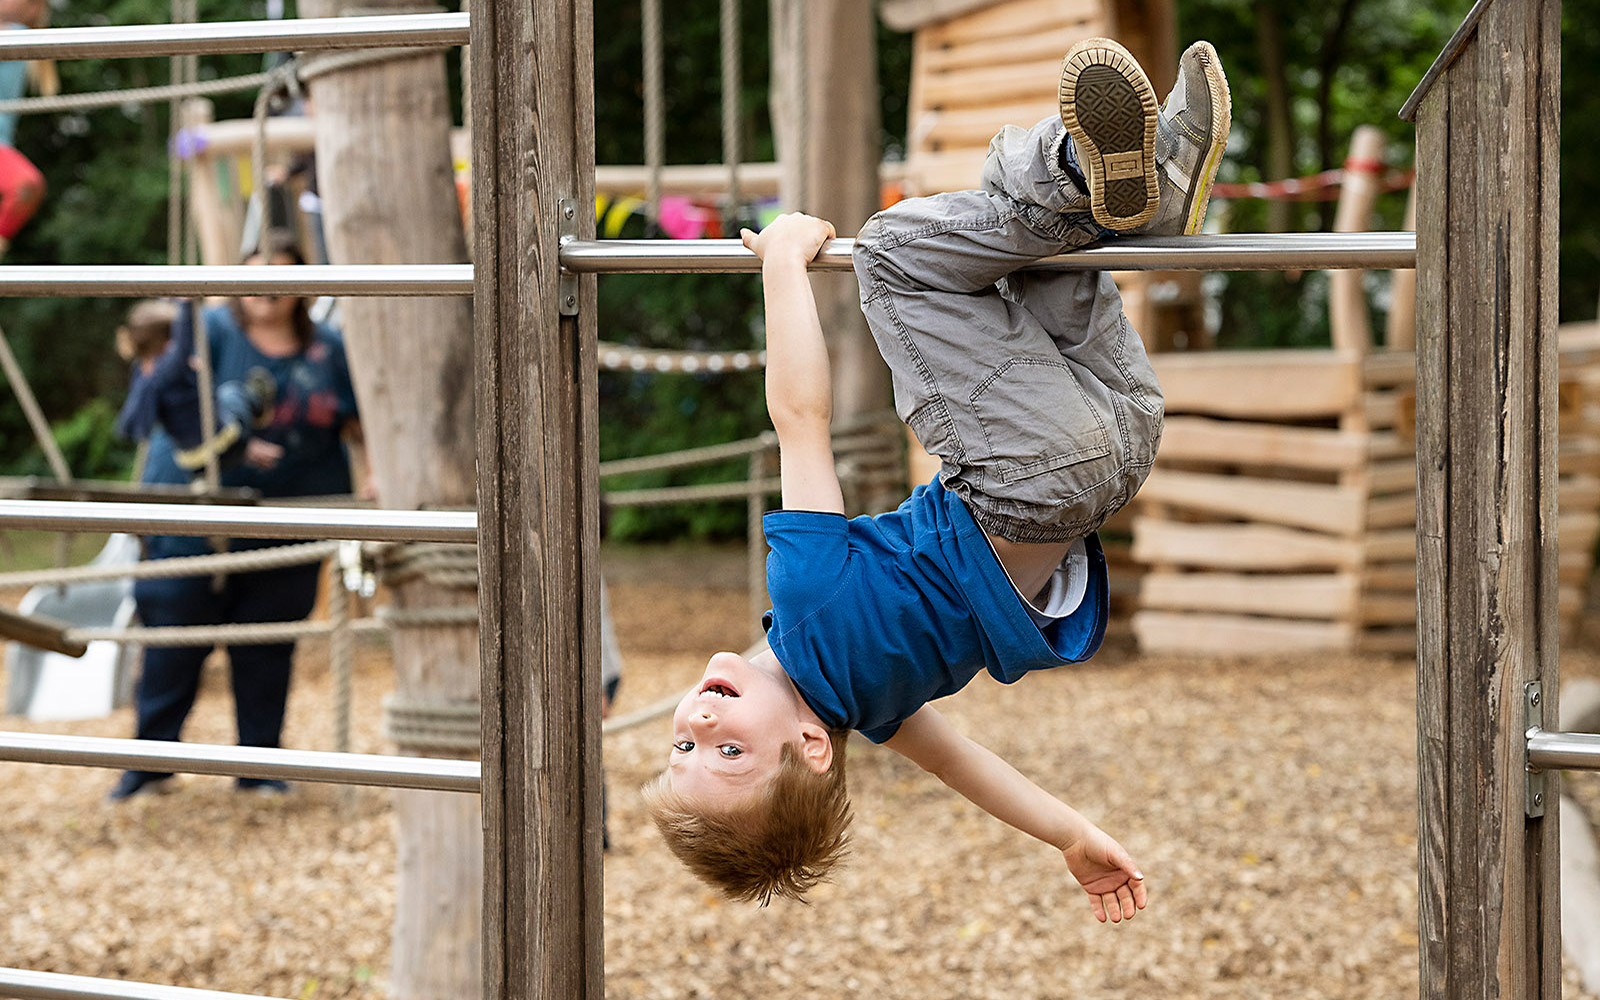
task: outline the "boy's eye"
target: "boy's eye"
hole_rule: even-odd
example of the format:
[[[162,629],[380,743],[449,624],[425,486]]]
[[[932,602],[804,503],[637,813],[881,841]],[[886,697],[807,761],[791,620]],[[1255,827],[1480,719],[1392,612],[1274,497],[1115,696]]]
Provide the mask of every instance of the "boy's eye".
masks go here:
[[[743,752],[741,748],[731,745],[723,745],[718,748],[722,756],[726,758],[734,758],[740,756]]]
[[[683,752],[689,752],[693,750],[695,744],[690,740],[681,740],[673,743],[673,748],[678,751]]]

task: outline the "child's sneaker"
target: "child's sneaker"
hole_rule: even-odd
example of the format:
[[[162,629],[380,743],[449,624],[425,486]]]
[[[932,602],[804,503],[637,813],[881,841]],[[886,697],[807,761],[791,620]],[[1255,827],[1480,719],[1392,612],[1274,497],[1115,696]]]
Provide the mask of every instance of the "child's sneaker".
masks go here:
[[[1108,38],[1090,38],[1073,45],[1064,59],[1060,83],[1060,115],[1074,145],[1079,166],[1085,176],[1094,220],[1110,230],[1127,231],[1143,225],[1155,216],[1160,203],[1155,154],[1158,108],[1152,85],[1134,57],[1121,45]]]
[[[1161,190],[1159,211],[1139,232],[1160,235],[1196,234],[1202,229],[1216,172],[1225,149],[1231,123],[1231,101],[1229,88],[1217,53],[1209,42],[1197,41],[1186,50],[1179,61],[1177,79],[1158,116],[1156,156]]]

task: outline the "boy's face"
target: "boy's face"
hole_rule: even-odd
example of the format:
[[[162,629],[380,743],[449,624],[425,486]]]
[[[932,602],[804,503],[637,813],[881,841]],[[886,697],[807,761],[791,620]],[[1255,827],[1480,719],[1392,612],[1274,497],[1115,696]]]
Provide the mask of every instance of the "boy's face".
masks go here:
[[[783,745],[802,742],[805,734],[799,695],[774,658],[762,655],[755,662],[727,651],[711,657],[701,680],[680,702],[673,717],[673,743],[668,766],[669,783],[676,793],[707,806],[735,806],[746,799],[777,771]]]

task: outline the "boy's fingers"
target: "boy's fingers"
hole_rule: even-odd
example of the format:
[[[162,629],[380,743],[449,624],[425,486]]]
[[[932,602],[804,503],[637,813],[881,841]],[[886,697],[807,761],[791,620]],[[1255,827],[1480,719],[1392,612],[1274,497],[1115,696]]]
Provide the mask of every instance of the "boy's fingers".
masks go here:
[[[1129,886],[1125,884],[1116,891],[1123,919],[1132,919],[1137,912]]]
[[[1147,904],[1147,892],[1143,879],[1136,879],[1131,884],[1133,900],[1138,908],[1143,909]]]
[[[745,247],[753,250],[753,242],[757,235],[751,230],[747,228],[741,228],[740,233],[741,241]]]
[[[1105,907],[1099,895],[1091,894],[1090,899],[1092,913],[1097,921],[1104,923],[1107,919]]]
[[[1120,923],[1122,919],[1122,909],[1114,893],[1108,893],[1103,896],[1101,900],[1102,904],[1112,923]]]

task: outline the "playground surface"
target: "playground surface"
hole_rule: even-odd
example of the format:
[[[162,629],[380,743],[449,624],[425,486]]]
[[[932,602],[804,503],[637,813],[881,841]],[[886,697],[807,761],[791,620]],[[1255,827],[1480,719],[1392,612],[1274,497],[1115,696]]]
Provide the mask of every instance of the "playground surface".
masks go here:
[[[1138,656],[1124,632],[1089,664],[1030,677],[1010,688],[982,679],[941,707],[966,731],[1101,823],[1131,850],[1150,879],[1151,907],[1128,926],[1100,926],[1054,852],[990,819],[893,754],[852,738],[849,761],[856,811],[853,857],[809,907],[781,902],[763,910],[719,902],[678,868],[647,824],[636,790],[657,769],[669,739],[666,719],[605,738],[613,846],[605,861],[606,996],[678,998],[771,995],[983,998],[1177,996],[1405,997],[1417,991],[1414,678],[1407,659],[1339,656],[1254,661]],[[280,800],[235,795],[227,778],[187,776],[179,793],[107,805],[112,771],[4,764],[0,777],[0,965],[317,1000],[385,996],[395,859],[388,791],[301,785]],[[708,651],[746,646],[749,636],[741,550],[608,552],[607,578],[627,667],[619,713],[647,704],[696,678]],[[286,739],[293,747],[328,747],[331,699],[324,645],[310,642],[301,653]],[[362,646],[356,672],[353,750],[383,752],[379,704],[392,685],[383,646]],[[210,669],[187,737],[229,743],[233,728],[224,672]],[[8,726],[92,735],[127,736],[132,716],[124,709],[108,720],[47,726],[8,718]],[[1567,646],[1564,676],[1600,676],[1600,650],[1592,639]],[[1600,774],[1569,775],[1566,785],[1600,816]],[[1569,968],[1567,996],[1583,996]]]

